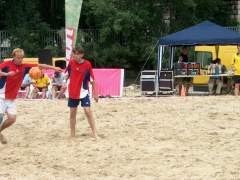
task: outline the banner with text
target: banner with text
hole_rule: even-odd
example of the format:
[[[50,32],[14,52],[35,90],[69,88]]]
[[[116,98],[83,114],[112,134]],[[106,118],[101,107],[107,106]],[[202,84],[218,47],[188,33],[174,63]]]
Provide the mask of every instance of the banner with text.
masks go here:
[[[65,27],[66,45],[66,60],[69,61],[71,57],[72,50],[75,46],[77,35],[79,20],[81,12],[82,4],[83,0],[65,0]]]

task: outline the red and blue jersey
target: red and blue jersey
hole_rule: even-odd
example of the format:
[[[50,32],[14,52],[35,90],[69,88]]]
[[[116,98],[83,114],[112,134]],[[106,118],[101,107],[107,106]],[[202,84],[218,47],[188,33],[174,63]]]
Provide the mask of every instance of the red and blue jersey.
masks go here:
[[[16,99],[19,89],[21,86],[24,76],[27,74],[31,67],[37,66],[37,64],[25,64],[17,65],[12,61],[7,61],[0,64],[0,69],[1,71],[6,73],[11,71],[15,71],[17,73],[13,76],[0,76],[0,98],[9,99]]]
[[[89,93],[89,82],[91,79],[94,80],[94,75],[92,70],[92,66],[90,62],[89,61],[84,59],[84,62],[82,63],[78,63],[78,62],[74,60],[70,60],[67,69],[67,71],[69,75],[69,83],[68,88],[69,94],[69,98],[74,99],[80,99],[86,97]]]

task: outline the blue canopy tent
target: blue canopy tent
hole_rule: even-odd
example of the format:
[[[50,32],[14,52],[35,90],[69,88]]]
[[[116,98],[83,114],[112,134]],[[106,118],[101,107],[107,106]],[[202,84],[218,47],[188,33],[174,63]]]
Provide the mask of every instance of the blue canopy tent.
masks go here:
[[[166,36],[161,38],[159,41],[158,50],[158,54],[157,75],[158,73],[157,79],[157,83],[158,81],[162,65],[162,62],[164,50],[165,47],[170,47],[171,54],[170,59],[170,67],[172,68],[173,66],[174,48],[178,46],[185,46],[206,45],[235,45],[240,44],[240,33],[230,30],[226,29],[226,28],[213,23],[209,21],[204,21],[204,22],[183,30]],[[159,88],[160,87],[157,87],[157,93]]]

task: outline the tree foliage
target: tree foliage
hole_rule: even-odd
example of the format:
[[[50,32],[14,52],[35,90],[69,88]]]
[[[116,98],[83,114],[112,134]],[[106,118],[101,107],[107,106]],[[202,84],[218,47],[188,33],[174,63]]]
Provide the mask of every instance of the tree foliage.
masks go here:
[[[84,1],[84,6],[87,10],[88,16],[85,15],[86,19],[81,19],[80,22],[84,20],[86,25],[89,21],[91,23],[90,27],[97,27],[100,31],[100,39],[93,50],[92,54],[96,59],[98,67],[118,67],[134,69],[139,69],[146,58],[146,52],[159,37],[164,26],[163,17],[163,10],[161,6],[154,6],[153,1],[146,0],[138,1],[128,1],[106,0],[102,1],[92,0]]]
[[[11,44],[12,48],[16,47],[20,47],[24,49],[28,55],[36,55],[39,50],[41,49],[40,42],[40,34],[43,32],[48,30],[48,27],[46,23],[41,21],[40,16],[40,14],[37,8],[39,4],[38,3],[37,1],[33,0],[7,0],[9,1],[5,1],[5,23],[6,31],[7,29],[10,34]]]
[[[230,4],[226,2],[228,1],[222,0],[211,0],[213,1],[205,0],[170,0],[168,1],[168,5],[170,8],[170,23],[171,21],[170,27],[170,31],[176,31],[184,28],[201,22],[201,21],[208,20],[224,26],[229,26],[236,25],[236,20],[235,20],[231,18],[231,14],[233,13]]]

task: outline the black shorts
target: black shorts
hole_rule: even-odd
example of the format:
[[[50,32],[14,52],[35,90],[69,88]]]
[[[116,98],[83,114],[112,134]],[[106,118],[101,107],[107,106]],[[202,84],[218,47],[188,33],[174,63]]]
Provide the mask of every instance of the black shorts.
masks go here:
[[[185,77],[181,78],[178,78],[176,82],[178,84],[190,85],[192,82],[192,78],[190,77]]]
[[[236,75],[238,76],[234,76],[234,77],[233,80],[234,78],[234,83],[240,84],[240,75]]]
[[[38,91],[38,92],[42,92],[44,88],[45,89],[46,89],[47,92],[47,88],[45,87],[37,87]]]
[[[24,91],[26,88],[27,87],[20,87],[20,90]]]
[[[78,106],[81,100],[81,107],[90,107],[90,105],[91,105],[89,96],[87,95],[86,97],[79,99],[73,99],[69,98],[68,101],[68,107],[73,108],[78,107]]]
[[[54,85],[52,86],[56,88],[56,91],[60,91],[62,87],[61,85]]]
[[[28,87],[30,87],[30,84],[22,84],[20,88],[20,90],[24,90]]]

